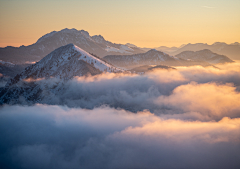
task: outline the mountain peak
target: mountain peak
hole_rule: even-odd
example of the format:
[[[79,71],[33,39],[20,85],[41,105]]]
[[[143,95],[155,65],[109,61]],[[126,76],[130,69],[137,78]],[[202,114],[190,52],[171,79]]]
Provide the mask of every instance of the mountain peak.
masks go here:
[[[49,54],[41,60],[35,64],[28,67],[20,74],[16,75],[9,83],[8,81],[7,87],[17,83],[23,79],[33,78],[31,79],[46,78],[53,77],[65,80],[71,79],[75,76],[82,76],[88,74],[94,75],[103,72],[122,72],[124,71],[111,65],[105,61],[97,57],[92,55],[75,45],[71,43],[70,44],[60,47]]]
[[[238,42],[236,42],[231,44],[229,45],[240,45],[240,43]]]
[[[73,32],[78,30],[74,28],[70,29],[67,28],[63,29],[59,32]]]
[[[216,42],[211,45],[228,45],[226,43],[222,42]]]
[[[37,40],[37,43],[42,42],[42,41],[51,37],[54,35],[58,34],[62,35],[60,34],[68,34],[79,35],[79,33],[83,35],[84,37],[89,38],[90,36],[88,32],[84,30],[82,30],[78,31],[78,30],[74,28],[70,29],[67,28],[63,29],[59,31],[53,31],[43,36]]]
[[[169,55],[163,52],[156,49],[152,49],[147,52],[145,53],[150,54],[156,54],[160,55],[169,56]],[[171,55],[170,57],[172,57]]]
[[[78,46],[82,49],[90,53],[96,54],[100,57],[103,57],[107,55],[114,54],[132,54],[141,53],[145,52],[139,48],[130,49],[132,48],[125,46],[121,44],[113,43],[104,39],[104,37],[100,35],[90,36],[88,32],[84,30],[70,29],[66,28],[59,31],[53,31],[44,35],[40,38],[35,43],[28,46],[16,47],[9,47],[1,48],[0,57],[1,60],[14,63],[15,64],[23,64],[27,62],[36,62],[40,60],[55,49],[60,48],[58,47],[64,46],[70,43],[72,43]]]
[[[89,32],[88,32],[84,30],[80,30],[80,33],[86,37],[89,38],[90,37]]]
[[[149,52],[161,52],[155,49],[151,49],[147,52],[151,53]]]
[[[95,42],[100,43],[106,42],[106,41],[102,35],[95,35],[91,37]]]
[[[202,49],[204,50],[196,51],[200,53],[205,53],[205,52],[209,53],[213,53],[211,50],[207,49]]]

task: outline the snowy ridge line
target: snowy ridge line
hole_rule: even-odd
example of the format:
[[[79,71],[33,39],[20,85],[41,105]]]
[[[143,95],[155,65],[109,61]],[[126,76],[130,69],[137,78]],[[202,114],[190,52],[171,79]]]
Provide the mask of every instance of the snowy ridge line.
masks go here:
[[[99,58],[92,55],[75,45],[71,43],[54,50],[38,62],[25,68],[25,70],[17,75],[6,84],[6,87],[11,86],[19,82],[24,79],[31,78],[33,79],[54,77],[60,79],[67,80],[71,79],[75,76],[83,76],[89,74],[94,75],[99,74],[103,72],[115,72],[113,73],[121,72],[125,72],[124,70],[116,67]]]
[[[106,62],[94,56],[83,50],[75,45],[73,45],[73,49],[77,51],[82,54],[79,58],[78,60],[82,60],[90,64],[95,65],[93,66],[103,72],[105,71],[108,72],[120,72],[124,71],[118,68],[114,67]]]

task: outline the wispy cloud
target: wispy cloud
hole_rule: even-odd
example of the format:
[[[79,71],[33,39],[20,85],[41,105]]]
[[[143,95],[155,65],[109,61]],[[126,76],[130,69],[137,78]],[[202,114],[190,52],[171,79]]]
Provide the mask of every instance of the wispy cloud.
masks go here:
[[[201,7],[210,9],[217,8],[215,7],[207,6],[203,6]]]

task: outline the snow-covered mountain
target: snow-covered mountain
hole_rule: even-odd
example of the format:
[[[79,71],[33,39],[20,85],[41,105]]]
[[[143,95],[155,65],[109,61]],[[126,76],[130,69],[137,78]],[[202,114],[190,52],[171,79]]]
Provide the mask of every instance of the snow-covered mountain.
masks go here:
[[[49,53],[54,50],[62,46],[72,43],[84,50],[90,53],[96,54],[101,57],[108,55],[114,55],[121,54],[119,55],[140,53],[145,52],[139,48],[135,47],[130,47],[126,45],[118,44],[113,43],[106,40],[100,35],[90,36],[88,32],[83,30],[69,29],[64,29],[60,31],[54,31],[45,35],[38,39],[36,43],[28,46],[14,47],[9,46],[4,48],[0,48],[0,59],[4,61],[11,62],[17,64],[22,64],[28,62],[35,62],[40,60]]]
[[[88,74],[95,75],[104,72],[121,72],[124,71],[109,64],[105,61],[90,54],[73,44],[68,44],[57,49],[52,52],[45,57],[40,61],[28,67],[21,73],[17,75],[7,83],[7,87],[17,83],[22,80],[31,78],[34,79],[54,77],[61,79],[67,80],[72,78],[75,76],[82,76]]]
[[[181,52],[188,51],[198,51],[206,49],[208,49],[215,53],[217,53],[221,55],[224,55],[232,59],[240,60],[240,43],[236,42],[231,44],[228,44],[220,42],[216,42],[215,44],[209,45],[205,43],[188,44],[177,50],[173,52],[167,53],[173,55],[175,55],[174,56],[181,53]]]
[[[124,72],[124,70],[115,67],[109,64],[105,61],[97,57],[90,54],[78,47],[72,44],[68,44],[55,50],[49,54],[40,61],[32,65],[27,67],[22,73],[18,74],[13,78],[7,82],[6,86],[0,91],[0,103],[8,103],[12,102],[14,103],[18,103],[20,97],[22,97],[26,100],[34,102],[40,99],[40,100],[47,97],[50,97],[51,93],[58,93],[64,90],[63,84],[69,80],[76,76],[93,75],[99,74],[103,72]],[[52,84],[50,89],[49,84],[39,85],[38,81],[42,79],[50,79],[55,77],[56,83]]]
[[[191,51],[186,51],[182,52],[174,57],[185,59],[189,59],[195,61],[203,61],[207,62],[211,64],[225,63],[229,63],[233,62],[232,60],[227,57],[223,55],[221,55],[214,53],[211,51],[207,49],[203,49],[205,50],[195,51],[197,52]]]

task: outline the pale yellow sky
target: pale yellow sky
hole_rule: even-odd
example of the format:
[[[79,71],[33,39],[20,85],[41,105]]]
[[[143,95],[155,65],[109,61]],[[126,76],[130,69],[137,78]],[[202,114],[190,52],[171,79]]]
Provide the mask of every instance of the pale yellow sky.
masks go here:
[[[211,44],[215,42],[224,42],[229,43],[240,42],[240,0],[40,0],[0,0],[0,47],[13,46],[29,45],[36,42],[41,36],[54,30],[58,31],[65,28],[75,28],[79,30],[83,29],[87,31],[92,35],[101,34],[107,40],[117,43],[132,43],[138,46],[143,47],[174,46],[178,46],[188,43],[207,43]]]

